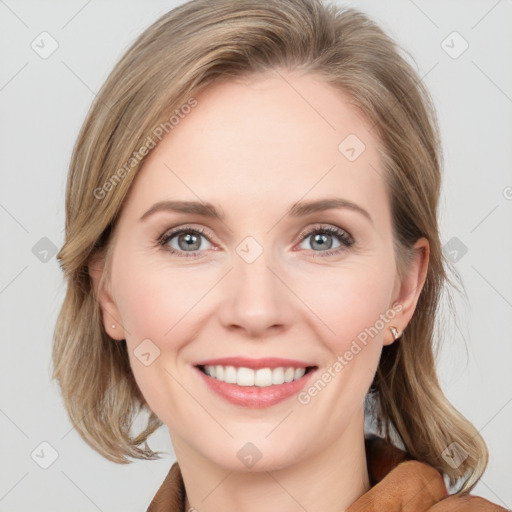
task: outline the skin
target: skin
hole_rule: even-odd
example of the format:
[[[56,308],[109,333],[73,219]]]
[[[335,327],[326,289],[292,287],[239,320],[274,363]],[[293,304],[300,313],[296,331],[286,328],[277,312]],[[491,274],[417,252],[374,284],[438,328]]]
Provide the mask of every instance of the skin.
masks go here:
[[[338,511],[344,510],[370,488],[365,458],[363,401],[374,376],[383,345],[393,343],[390,324],[403,331],[412,316],[425,278],[428,262],[428,241],[418,240],[414,260],[404,280],[398,277],[392,243],[391,211],[375,134],[342,93],[313,76],[281,70],[242,80],[217,82],[195,96],[199,104],[152,150],[131,187],[114,232],[111,278],[100,294],[105,329],[112,338],[126,340],[133,374],[150,408],[167,426],[186,486],[188,505],[205,512],[224,510],[296,512],[306,510]],[[192,365],[199,360],[226,356],[285,357],[311,362],[325,372],[362,332],[397,303],[403,308],[306,406],[293,397],[266,409],[236,407],[209,391]],[[155,242],[159,236],[177,226],[206,229],[195,258],[171,255]],[[139,219],[154,203],[164,200],[210,201],[227,215],[224,221],[183,213],[159,212],[139,223]],[[367,210],[373,222],[351,209],[333,209],[300,217],[284,216],[293,202],[342,196]],[[348,248],[334,235],[326,235],[332,251],[341,246],[339,253],[325,257],[311,233],[300,241],[301,232],[332,225],[348,232],[355,242]],[[348,134],[356,134],[367,147],[355,161],[349,161],[337,147]],[[133,353],[143,339],[150,339],[161,353],[149,366],[143,365]],[[235,251],[246,236],[252,236],[264,251],[250,264]],[[251,469],[243,465],[236,454],[248,441],[254,444],[263,456]],[[166,244],[185,254],[188,246],[176,236]],[[101,261],[90,270],[96,287],[104,268]]]

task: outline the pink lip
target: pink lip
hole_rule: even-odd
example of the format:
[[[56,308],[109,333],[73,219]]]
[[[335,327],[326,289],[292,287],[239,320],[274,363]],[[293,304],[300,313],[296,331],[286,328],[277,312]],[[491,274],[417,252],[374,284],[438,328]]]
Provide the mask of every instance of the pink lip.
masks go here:
[[[209,389],[232,404],[248,408],[260,409],[272,406],[300,392],[310,380],[315,371],[310,371],[298,380],[278,385],[273,385],[265,387],[251,386],[239,386],[236,384],[223,382],[207,375],[196,367],[195,369],[200,375]]]
[[[227,358],[222,358],[205,360],[195,363],[195,366],[215,365],[227,366],[244,367],[252,369],[271,368],[284,367],[305,368],[309,366],[314,366],[313,364],[306,362],[282,358],[272,358],[274,357],[253,359],[245,357],[229,357]]]

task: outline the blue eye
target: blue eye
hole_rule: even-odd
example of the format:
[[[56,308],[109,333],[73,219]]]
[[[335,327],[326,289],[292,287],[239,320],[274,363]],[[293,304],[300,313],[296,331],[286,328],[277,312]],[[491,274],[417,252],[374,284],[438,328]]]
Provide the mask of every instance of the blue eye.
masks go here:
[[[162,236],[159,242],[160,245],[164,246],[164,249],[173,254],[186,257],[196,257],[196,252],[202,247],[202,238],[208,239],[201,228],[183,228],[178,230],[167,233]],[[175,237],[178,245],[178,248],[168,245]]]
[[[323,257],[338,254],[346,250],[354,244],[354,239],[345,231],[334,226],[328,226],[316,227],[300,235],[299,240],[301,243],[312,237],[310,244],[311,250],[315,256],[321,256]],[[210,243],[209,239],[204,230],[200,228],[185,227],[173,231],[167,232],[160,236],[158,244],[171,254],[183,257],[203,257],[199,253],[204,252],[203,238]],[[339,245],[333,248],[333,238],[338,241]]]
[[[301,235],[301,242],[308,240],[312,237],[311,241],[309,245],[312,247],[320,248],[320,251],[313,251],[315,257],[319,256],[324,257],[341,253],[353,245],[354,241],[352,237],[348,233],[341,229],[333,226],[326,226],[322,227],[317,227]],[[337,239],[340,244],[332,250],[333,238]]]

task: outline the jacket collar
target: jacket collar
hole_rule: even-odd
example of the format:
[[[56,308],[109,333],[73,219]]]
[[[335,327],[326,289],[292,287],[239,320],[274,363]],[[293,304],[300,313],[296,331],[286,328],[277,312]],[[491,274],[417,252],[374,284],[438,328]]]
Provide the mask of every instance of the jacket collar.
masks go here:
[[[506,512],[506,510],[482,498],[468,495],[462,496],[448,496],[442,475],[430,465],[414,460],[405,452],[379,437],[371,435],[365,438],[366,458],[371,488],[359,498],[349,507],[348,512],[453,512]],[[179,466],[175,461],[146,512],[185,512],[185,488]]]

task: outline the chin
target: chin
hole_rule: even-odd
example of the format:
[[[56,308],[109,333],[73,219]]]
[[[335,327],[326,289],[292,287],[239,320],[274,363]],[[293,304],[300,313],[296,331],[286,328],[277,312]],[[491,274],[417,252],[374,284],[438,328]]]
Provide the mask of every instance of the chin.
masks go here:
[[[289,446],[284,446],[281,442],[279,447],[267,440],[267,443],[249,442],[251,441],[236,442],[222,450],[222,452],[213,454],[211,453],[206,455],[212,463],[217,465],[228,471],[238,472],[255,473],[266,471],[278,471],[288,467],[297,462],[297,450]],[[234,456],[227,457],[227,453],[233,453]]]

